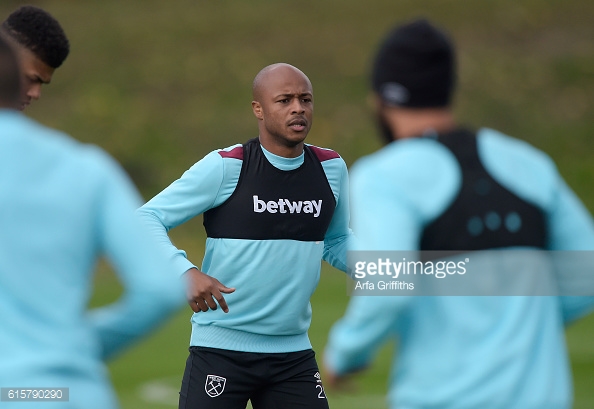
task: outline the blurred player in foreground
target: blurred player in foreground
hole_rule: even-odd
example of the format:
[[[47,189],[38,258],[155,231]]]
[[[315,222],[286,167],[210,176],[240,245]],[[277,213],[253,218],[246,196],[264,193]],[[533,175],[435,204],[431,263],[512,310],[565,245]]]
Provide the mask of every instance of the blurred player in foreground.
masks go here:
[[[395,27],[381,44],[373,65],[372,84],[376,102],[377,116],[388,146],[360,160],[352,167],[351,180],[353,229],[360,245],[357,250],[401,251],[434,250],[475,251],[470,259],[481,250],[517,248],[551,250],[594,250],[594,225],[590,214],[560,176],[552,160],[542,152],[523,142],[490,129],[469,130],[456,124],[451,111],[451,102],[456,77],[453,47],[447,35],[424,19]],[[325,353],[326,382],[335,385],[347,375],[368,365],[380,345],[390,337],[398,338],[389,387],[389,407],[402,409],[477,409],[569,409],[572,404],[571,372],[564,337],[564,326],[592,309],[592,297],[520,296],[515,297],[379,296],[353,297],[343,318],[332,327]],[[499,272],[486,269],[478,272],[480,283],[497,282]],[[517,271],[516,279],[507,283],[508,288],[519,285],[524,271]],[[491,252],[497,262],[505,263],[506,252]]]
[[[65,33],[57,20],[46,11],[38,7],[26,5],[19,8],[9,15],[0,25],[0,35],[13,46],[20,61],[22,84],[20,99],[18,110],[24,110],[32,101],[40,98],[42,85],[50,83],[55,70],[60,67],[69,54],[70,45]]]
[[[134,212],[141,202],[136,190],[121,168],[99,148],[78,143],[66,135],[47,128],[27,118],[16,109],[20,106],[20,75],[16,57],[11,47],[0,37],[0,383],[2,408],[81,408],[112,409],[118,406],[103,359],[113,356],[160,324],[184,303],[184,288]],[[100,256],[105,256],[118,275],[123,286],[123,294],[117,302],[88,312],[87,307],[92,291],[93,271]],[[67,400],[57,402],[58,393]]]

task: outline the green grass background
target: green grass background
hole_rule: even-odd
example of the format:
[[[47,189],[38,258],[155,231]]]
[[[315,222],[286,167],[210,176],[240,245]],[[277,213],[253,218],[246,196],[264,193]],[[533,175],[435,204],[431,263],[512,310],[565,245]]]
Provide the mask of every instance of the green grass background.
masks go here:
[[[527,140],[553,156],[566,180],[594,212],[594,121],[594,2],[587,0],[390,0],[303,0],[297,3],[281,0],[160,1],[154,0],[29,0],[55,14],[72,41],[71,55],[43,91],[42,100],[28,108],[27,114],[45,124],[65,131],[80,140],[100,145],[120,161],[148,200],[209,151],[256,136],[256,123],[250,110],[252,77],[264,66],[279,61],[295,64],[308,74],[314,86],[316,114],[309,142],[338,150],[348,164],[379,147],[367,102],[369,62],[378,41],[395,22],[426,15],[448,30],[459,47],[459,91],[456,101],[456,113],[461,122],[476,126],[488,126]],[[109,364],[113,379],[124,408],[172,408],[187,353],[190,309],[182,311],[159,331]],[[569,328],[567,334],[575,380],[576,408],[594,408],[594,318],[590,317]],[[329,326],[342,314],[347,301],[344,276],[324,265],[321,283],[312,300],[314,315],[310,336],[317,351],[322,352]],[[349,393],[331,393],[331,403],[340,408],[382,407],[391,350],[387,345],[369,371],[356,378]],[[171,232],[176,243],[187,250],[192,260],[199,264],[205,239],[198,218]],[[99,266],[93,306],[115,299],[120,291],[117,280],[107,266]],[[2,18],[24,1],[1,0],[0,11]]]

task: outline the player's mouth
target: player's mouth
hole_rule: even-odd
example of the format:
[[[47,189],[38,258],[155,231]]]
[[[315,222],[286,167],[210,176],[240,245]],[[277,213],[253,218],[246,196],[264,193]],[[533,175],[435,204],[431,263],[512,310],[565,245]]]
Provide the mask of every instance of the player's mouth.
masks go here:
[[[288,123],[288,125],[292,130],[296,132],[300,132],[304,131],[307,127],[307,121],[303,118],[299,118],[293,120]]]
[[[25,110],[25,109],[29,104],[30,106],[31,101],[27,101],[25,102],[21,102],[20,106],[17,108],[21,111]]]

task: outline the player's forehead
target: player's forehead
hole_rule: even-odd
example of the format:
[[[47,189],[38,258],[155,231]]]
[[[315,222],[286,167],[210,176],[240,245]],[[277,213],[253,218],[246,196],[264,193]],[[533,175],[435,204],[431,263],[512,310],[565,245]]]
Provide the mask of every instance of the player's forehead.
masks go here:
[[[305,74],[291,66],[279,66],[267,73],[262,80],[262,86],[263,90],[266,94],[274,96],[289,95],[308,95],[312,96],[313,92],[311,83]]]

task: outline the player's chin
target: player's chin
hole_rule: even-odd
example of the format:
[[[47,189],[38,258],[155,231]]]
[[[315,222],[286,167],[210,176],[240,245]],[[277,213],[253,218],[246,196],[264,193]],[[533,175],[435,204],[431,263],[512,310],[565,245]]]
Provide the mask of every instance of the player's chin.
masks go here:
[[[295,147],[303,143],[305,143],[304,142],[306,138],[306,134],[297,137],[294,135],[289,136],[284,138],[285,145],[291,147]]]
[[[293,142],[294,144],[298,144],[303,142],[306,138],[309,132],[309,128],[307,127],[302,130],[297,130],[289,129],[289,130],[285,135],[285,140],[288,142]]]

